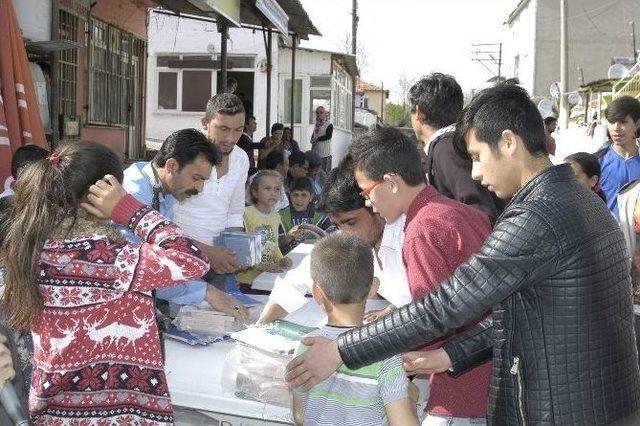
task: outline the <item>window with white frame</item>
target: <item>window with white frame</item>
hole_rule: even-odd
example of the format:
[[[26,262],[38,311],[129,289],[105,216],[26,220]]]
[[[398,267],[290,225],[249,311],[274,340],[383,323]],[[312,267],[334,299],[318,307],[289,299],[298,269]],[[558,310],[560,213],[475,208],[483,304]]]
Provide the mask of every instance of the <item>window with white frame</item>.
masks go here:
[[[204,112],[209,99],[216,91],[216,82],[218,71],[220,67],[220,60],[211,55],[181,54],[161,54],[156,57],[157,87],[157,96],[156,109],[160,111]],[[227,70],[242,71],[253,71],[255,66],[255,56],[246,55],[242,56],[228,56],[227,61]]]
[[[351,78],[344,69],[335,62],[333,64],[332,81],[333,101],[331,107],[331,114],[333,126],[351,131],[352,123],[352,105],[353,101],[352,94],[352,85]]]
[[[157,110],[192,112],[204,112],[208,101],[215,91],[215,79],[217,75],[216,68],[219,68],[219,63],[212,56],[196,55],[158,55],[156,59],[157,75]]]
[[[324,107],[326,110],[331,111],[331,81],[332,79],[330,75],[324,76],[310,76],[310,95],[309,100],[310,104],[309,117],[309,124],[315,124],[315,110],[320,106]]]

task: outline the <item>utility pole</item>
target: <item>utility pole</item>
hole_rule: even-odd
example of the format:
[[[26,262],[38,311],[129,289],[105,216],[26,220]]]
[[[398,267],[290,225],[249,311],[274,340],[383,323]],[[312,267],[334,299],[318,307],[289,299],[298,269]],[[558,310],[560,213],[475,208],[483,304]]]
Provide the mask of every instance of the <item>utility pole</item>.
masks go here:
[[[352,0],[352,21],[351,52],[354,57],[357,55],[357,28],[359,19],[357,13],[357,0]],[[351,117],[352,117],[351,124],[351,129],[353,133],[355,122],[355,108],[356,86],[356,75],[352,75],[352,94]]]
[[[633,54],[632,56],[634,60],[634,62],[637,62],[639,58],[638,57],[637,49],[636,44],[635,24],[635,23],[636,22],[632,21],[630,22],[632,30],[631,30],[633,49]]]
[[[500,82],[501,76],[502,57],[502,43],[499,43],[499,50],[498,69],[498,82]]]
[[[381,82],[381,120],[383,124],[384,122],[384,116],[385,110],[384,112],[385,106],[385,99],[384,82]]]
[[[568,89],[568,45],[567,28],[568,24],[567,7],[568,0],[560,0],[560,68],[560,104],[559,125],[560,129],[567,129],[568,127],[569,116]]]
[[[501,75],[502,63],[502,43],[483,43],[481,44],[472,44],[473,49],[472,54],[472,60],[479,63],[489,71],[493,76],[497,78],[498,84],[501,80],[502,74]],[[497,65],[497,74],[494,67],[489,67],[492,65]]]

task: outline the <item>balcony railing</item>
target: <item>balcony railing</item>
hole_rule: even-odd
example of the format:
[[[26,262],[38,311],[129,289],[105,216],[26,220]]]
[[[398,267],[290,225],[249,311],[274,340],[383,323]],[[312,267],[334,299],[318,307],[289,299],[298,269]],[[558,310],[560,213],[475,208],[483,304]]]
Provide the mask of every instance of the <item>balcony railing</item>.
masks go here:
[[[631,68],[627,77],[621,79],[613,86],[612,90],[614,99],[623,96],[631,96],[640,99],[640,60],[635,66]]]

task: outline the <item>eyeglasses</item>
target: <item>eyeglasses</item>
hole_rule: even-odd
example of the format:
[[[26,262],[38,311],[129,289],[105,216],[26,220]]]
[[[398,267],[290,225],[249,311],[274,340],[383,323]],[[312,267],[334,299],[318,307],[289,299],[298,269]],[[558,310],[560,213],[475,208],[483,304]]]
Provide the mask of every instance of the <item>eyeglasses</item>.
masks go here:
[[[360,196],[363,197],[366,201],[370,201],[369,197],[371,192],[378,186],[383,183],[384,183],[384,180],[380,180],[373,183],[368,187],[364,189],[360,192]]]

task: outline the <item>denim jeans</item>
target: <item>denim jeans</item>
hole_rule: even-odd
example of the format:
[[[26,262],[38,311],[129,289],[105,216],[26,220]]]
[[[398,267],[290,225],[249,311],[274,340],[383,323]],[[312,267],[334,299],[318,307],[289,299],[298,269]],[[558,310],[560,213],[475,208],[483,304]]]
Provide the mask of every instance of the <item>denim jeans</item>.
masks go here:
[[[460,418],[452,417],[436,416],[429,413],[422,423],[422,426],[486,426],[487,422],[485,418]]]

